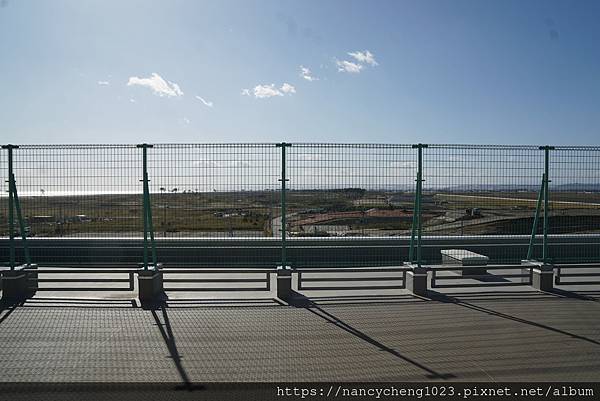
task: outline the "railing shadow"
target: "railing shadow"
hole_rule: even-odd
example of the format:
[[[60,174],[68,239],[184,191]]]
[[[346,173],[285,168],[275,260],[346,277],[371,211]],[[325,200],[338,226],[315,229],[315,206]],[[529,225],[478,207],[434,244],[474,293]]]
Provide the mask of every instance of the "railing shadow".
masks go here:
[[[165,305],[161,305],[159,309],[149,309],[152,315],[167,347],[170,357],[173,361],[183,384],[175,389],[180,389],[189,391],[206,389],[204,386],[192,383],[185,369],[182,364],[181,356],[178,350],[168,314]],[[163,320],[162,322],[156,310],[160,310]]]
[[[461,300],[460,297],[448,295],[433,291],[428,291],[427,296],[422,298],[445,303],[449,303],[482,313],[523,324],[550,331],[559,334],[600,346],[600,342],[581,335],[576,334],[540,323],[510,315],[505,313],[499,312],[492,309]]]
[[[16,309],[17,307],[22,305],[24,301],[12,302],[0,301],[0,324],[4,322]]]
[[[361,331],[321,308],[310,299],[300,293],[293,291],[291,297],[286,300],[289,305],[299,308],[302,308],[347,332],[368,343],[400,359],[413,365],[426,372],[426,377],[433,379],[441,379],[445,380],[455,378],[454,374],[446,374],[440,373],[415,360],[404,355],[369,336],[365,333]]]

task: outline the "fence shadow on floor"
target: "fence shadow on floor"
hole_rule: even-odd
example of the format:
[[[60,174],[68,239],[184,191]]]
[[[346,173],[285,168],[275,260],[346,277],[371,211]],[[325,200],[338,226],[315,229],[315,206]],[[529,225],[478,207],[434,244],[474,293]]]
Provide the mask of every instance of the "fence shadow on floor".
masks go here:
[[[167,310],[167,309],[164,305],[159,308],[150,310],[156,324],[164,341],[169,353],[169,357],[172,359],[183,384],[175,389],[191,391],[202,390],[206,388],[202,385],[192,383],[182,363],[180,354],[178,350],[175,337],[172,328]],[[162,322],[160,318],[162,315]]]
[[[544,324],[505,313],[494,310],[490,308],[475,304],[474,302],[490,300],[490,298],[476,298],[472,296],[475,294],[469,294],[471,298],[466,297],[459,294],[448,295],[433,291],[429,291],[427,295],[424,299],[445,303],[449,303],[492,316],[535,327],[566,336],[575,339],[587,342],[600,347],[600,342],[590,338]],[[564,291],[548,292],[541,293],[548,297],[571,298],[585,301],[596,302],[595,299],[582,298],[580,295],[574,294]]]
[[[441,373],[415,360],[380,342],[340,319],[331,313],[322,309],[318,304],[314,302],[309,298],[300,293],[293,291],[292,296],[286,300],[289,305],[298,308],[302,308],[324,320],[368,343],[422,370],[426,373],[426,377],[430,379],[445,380],[451,379],[457,376],[447,373]]]

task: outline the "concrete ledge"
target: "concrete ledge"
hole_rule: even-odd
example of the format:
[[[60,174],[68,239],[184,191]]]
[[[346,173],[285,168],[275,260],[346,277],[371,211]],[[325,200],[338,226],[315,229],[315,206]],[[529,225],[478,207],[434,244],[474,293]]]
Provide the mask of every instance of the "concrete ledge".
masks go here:
[[[488,273],[485,267],[489,261],[489,257],[464,249],[442,249],[440,252],[442,256],[442,260],[443,264],[452,265],[457,265],[464,266],[460,273],[464,276],[483,275]]]
[[[279,299],[286,300],[290,299],[292,295],[292,268],[289,266],[277,266],[277,296]]]
[[[164,292],[163,281],[163,275],[160,269],[163,264],[158,264],[155,266],[150,264],[147,269],[142,269],[138,270],[138,297],[141,303],[157,301]]]

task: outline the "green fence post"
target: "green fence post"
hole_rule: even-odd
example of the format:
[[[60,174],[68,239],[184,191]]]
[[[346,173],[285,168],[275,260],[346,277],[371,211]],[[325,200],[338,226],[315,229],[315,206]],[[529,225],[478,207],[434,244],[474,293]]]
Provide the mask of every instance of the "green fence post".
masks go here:
[[[142,305],[159,301],[164,292],[163,281],[163,272],[159,269],[163,266],[157,262],[156,248],[154,234],[149,186],[148,170],[147,165],[147,149],[154,146],[145,143],[136,146],[142,149],[143,163],[143,177],[141,181],[143,182],[143,213],[144,233],[143,256],[143,269],[138,271],[138,297]],[[150,240],[152,262],[149,267],[148,236]]]
[[[283,142],[279,144],[276,144],[277,147],[281,147],[281,162],[282,166],[281,173],[281,178],[278,180],[281,181],[281,250],[281,265],[285,268],[287,265],[286,242],[287,215],[286,198],[286,182],[289,181],[286,177],[286,148],[291,146],[291,144]]]
[[[143,258],[143,264],[144,270],[148,270],[148,233],[150,233],[150,237],[152,250],[152,257],[154,266],[156,267],[156,253],[154,241],[154,235],[153,230],[149,191],[147,165],[147,149],[154,147],[151,145],[145,143],[136,146],[142,149],[143,163],[143,180],[139,180],[143,182],[143,223],[144,227]]]
[[[546,181],[546,177],[545,172],[542,176],[542,182],[537,201],[533,225],[529,245],[526,260],[532,260],[533,254],[534,241],[537,233],[537,229],[539,220],[539,216],[541,207],[542,199],[544,196]]]
[[[9,240],[9,262],[10,270],[14,270],[15,264],[16,264],[15,257],[14,225],[13,204],[14,199],[13,198],[12,178],[13,176],[13,149],[19,146],[12,145],[8,145],[3,145],[2,148],[7,149],[8,153],[8,177],[9,191],[8,206]]]
[[[281,178],[278,180],[281,181],[281,266],[277,266],[277,298],[284,300],[289,300],[293,294],[291,285],[292,279],[292,270],[287,261],[287,248],[286,242],[287,232],[287,217],[286,194],[286,183],[288,180],[286,176],[286,148],[292,145],[284,142],[275,145],[281,148]]]
[[[422,178],[422,153],[423,149],[428,147],[428,145],[419,143],[411,147],[418,149],[418,160],[416,180],[416,187],[413,214],[413,219],[411,233],[411,237],[409,249],[409,262],[411,263],[415,262],[415,254],[414,250],[415,246],[415,236],[416,238],[416,258],[417,266],[421,266],[422,259],[421,254],[422,221],[421,216],[422,194],[422,182],[424,181]]]
[[[556,148],[552,146],[544,146],[539,148],[544,150],[544,176],[545,180],[544,187],[544,209],[543,242],[543,255],[542,260],[544,264],[548,263],[549,259],[549,251],[548,236],[549,224],[548,220],[549,214],[549,184],[551,181],[549,178],[549,164],[550,150],[554,150]]]
[[[28,245],[26,240],[27,234],[24,222],[21,211],[20,202],[18,197],[18,193],[16,185],[16,181],[13,173],[11,177],[14,204],[16,212],[23,244],[23,249],[25,262],[27,266],[31,266],[31,260]]]

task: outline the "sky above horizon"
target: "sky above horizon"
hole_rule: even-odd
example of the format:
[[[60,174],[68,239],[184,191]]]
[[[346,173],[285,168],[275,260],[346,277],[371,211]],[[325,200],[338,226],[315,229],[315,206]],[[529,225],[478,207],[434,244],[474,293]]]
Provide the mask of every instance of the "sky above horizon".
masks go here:
[[[0,0],[0,85],[0,143],[110,143],[311,142],[444,143],[600,145],[600,2],[591,0],[569,1],[420,0],[416,1],[66,1]]]

